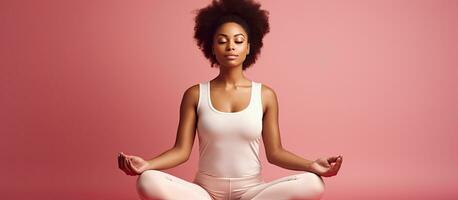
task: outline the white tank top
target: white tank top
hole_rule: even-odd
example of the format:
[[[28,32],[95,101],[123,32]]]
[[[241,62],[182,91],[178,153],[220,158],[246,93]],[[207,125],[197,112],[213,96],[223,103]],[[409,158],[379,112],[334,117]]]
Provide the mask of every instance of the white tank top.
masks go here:
[[[261,100],[261,88],[262,84],[252,81],[251,94],[249,104],[243,110],[236,112],[223,112],[215,109],[211,103],[210,92],[210,81],[203,83],[199,83],[199,99],[197,107],[197,113],[198,117],[197,128],[199,143],[199,161],[198,172],[212,176],[223,177],[241,177],[250,176],[261,173],[261,163],[259,157],[259,146],[262,139],[262,126],[263,110]]]

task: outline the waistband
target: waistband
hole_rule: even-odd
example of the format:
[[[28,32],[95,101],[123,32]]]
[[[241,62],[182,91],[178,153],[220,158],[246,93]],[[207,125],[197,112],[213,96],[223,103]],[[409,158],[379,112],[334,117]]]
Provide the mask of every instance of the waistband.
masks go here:
[[[238,181],[251,180],[255,180],[262,181],[262,178],[261,173],[250,175],[239,177],[227,177],[215,176],[203,173],[204,172],[197,172],[195,175],[195,179],[206,179],[214,181]]]

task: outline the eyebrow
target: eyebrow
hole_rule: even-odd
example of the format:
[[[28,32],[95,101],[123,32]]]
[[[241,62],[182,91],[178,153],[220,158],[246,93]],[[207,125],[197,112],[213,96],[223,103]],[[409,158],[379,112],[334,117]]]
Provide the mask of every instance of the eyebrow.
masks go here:
[[[234,37],[240,35],[245,36],[241,33],[237,34],[235,34]],[[225,34],[224,34],[221,33],[217,35],[222,35],[227,37],[227,35]]]

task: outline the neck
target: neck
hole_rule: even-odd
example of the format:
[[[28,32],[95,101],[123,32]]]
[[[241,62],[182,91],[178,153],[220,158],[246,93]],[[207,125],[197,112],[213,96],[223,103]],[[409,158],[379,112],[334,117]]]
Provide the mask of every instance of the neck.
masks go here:
[[[235,86],[246,85],[250,80],[247,79],[243,73],[242,66],[238,66],[240,67],[220,67],[220,72],[219,74],[214,80],[219,83],[226,86]]]

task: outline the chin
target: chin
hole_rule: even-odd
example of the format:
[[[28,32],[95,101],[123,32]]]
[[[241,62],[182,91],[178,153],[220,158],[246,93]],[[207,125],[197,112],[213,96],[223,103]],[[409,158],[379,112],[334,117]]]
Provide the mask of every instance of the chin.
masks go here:
[[[227,68],[235,68],[241,65],[239,64],[228,63],[228,64],[223,65]]]
[[[242,64],[241,62],[231,61],[225,61],[220,63],[222,63],[222,67],[223,66],[231,68],[240,66]]]

